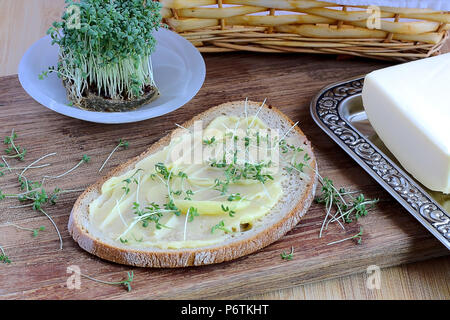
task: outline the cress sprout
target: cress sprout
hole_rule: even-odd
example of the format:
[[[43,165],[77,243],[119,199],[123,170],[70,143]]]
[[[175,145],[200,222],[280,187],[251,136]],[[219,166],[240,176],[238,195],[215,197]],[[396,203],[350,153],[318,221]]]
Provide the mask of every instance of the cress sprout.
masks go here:
[[[93,108],[85,101],[94,100],[98,103],[99,99],[118,101],[126,101],[135,100],[148,95],[150,91],[153,96],[158,94],[154,81],[150,56],[154,50],[156,42],[152,34],[161,25],[160,2],[148,0],[82,0],[78,2],[66,0],[66,9],[62,16],[62,20],[53,24],[48,31],[52,39],[52,44],[58,44],[60,49],[57,67],[52,67],[38,76],[41,80],[50,72],[55,72],[62,80],[67,90],[68,98],[74,105],[86,108]]]

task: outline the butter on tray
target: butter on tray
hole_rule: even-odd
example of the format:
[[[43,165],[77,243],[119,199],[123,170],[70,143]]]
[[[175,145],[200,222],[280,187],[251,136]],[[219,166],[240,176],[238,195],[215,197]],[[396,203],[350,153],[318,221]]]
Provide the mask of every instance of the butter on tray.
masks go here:
[[[364,107],[370,122],[380,138],[405,169],[415,178],[429,189],[446,193],[450,193],[450,54],[443,55],[407,63],[375,71],[366,76],[362,95]]]

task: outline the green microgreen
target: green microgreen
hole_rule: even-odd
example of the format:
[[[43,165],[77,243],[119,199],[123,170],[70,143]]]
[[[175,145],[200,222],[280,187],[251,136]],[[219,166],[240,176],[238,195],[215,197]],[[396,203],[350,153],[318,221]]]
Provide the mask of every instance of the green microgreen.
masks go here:
[[[227,192],[229,187],[230,181],[226,180],[221,180],[217,178],[216,180],[215,178],[215,184],[214,189],[221,192],[222,195],[225,195]]]
[[[280,255],[283,260],[292,260],[294,255],[294,248],[292,245],[290,253],[286,253],[284,250]]]
[[[7,256],[3,248],[0,245],[0,262],[1,262],[5,264],[10,264],[11,262],[10,258]]]
[[[304,161],[307,162],[311,160],[311,157],[307,154],[309,153],[305,153],[304,156]]]
[[[52,44],[56,44],[60,47],[58,63],[56,67],[50,67],[39,75],[39,79],[44,79],[49,73],[54,72],[67,84],[69,100],[76,103],[80,102],[87,89],[94,87],[99,95],[102,94],[111,99],[118,99],[138,97],[142,95],[146,86],[154,85],[153,72],[150,57],[155,48],[156,42],[152,33],[160,27],[162,17],[160,13],[161,5],[158,1],[126,0],[107,1],[103,0],[84,0],[80,2],[70,0],[66,0],[67,8],[77,8],[77,19],[66,9],[59,22],[54,22],[47,32],[51,36]]]
[[[184,199],[185,200],[192,200],[192,195],[193,197],[194,193],[191,189],[189,189],[185,191],[186,195]]]
[[[66,193],[84,191],[82,190],[60,190],[59,188],[55,188],[53,194],[49,195],[45,189],[41,188],[42,189],[32,189],[20,194],[4,194],[0,189],[0,201],[9,198],[14,198],[21,202],[28,202],[28,204],[10,208],[17,208],[30,207],[34,210],[39,212],[45,215],[49,220],[52,224],[56,231],[58,235],[60,244],[60,250],[64,249],[63,248],[63,242],[62,237],[58,228],[56,224],[52,218],[47,213],[44,209],[45,205],[50,204],[56,204],[57,197],[59,194]],[[33,235],[37,235],[39,231],[43,231],[45,227],[40,227],[39,229],[23,228],[26,230],[32,231]],[[41,185],[39,183],[39,188]]]
[[[188,177],[188,175],[182,171],[179,171],[177,175],[179,177],[183,179],[187,179]]]
[[[232,231],[226,228],[225,225],[224,221],[223,220],[219,222],[219,223],[212,227],[211,232],[212,233],[213,233],[217,230],[221,230],[226,233],[232,233]]]
[[[112,156],[119,148],[128,149],[129,145],[129,142],[121,139],[119,139],[118,145],[113,149],[101,166],[98,171],[99,172],[101,172],[105,166],[108,161],[109,161]]]
[[[241,195],[239,194],[241,193],[232,193],[232,195],[231,193],[227,199],[229,201],[238,201],[242,199]]]
[[[40,231],[45,231],[45,226],[41,226],[38,228],[32,228],[22,227],[13,223],[10,223],[10,225],[11,225],[18,229],[22,230],[29,231],[31,232],[33,237],[37,237]]]
[[[220,162],[213,160],[210,164],[211,167],[221,168],[225,168],[224,173],[225,179],[215,179],[215,184],[214,189],[221,192],[222,196],[227,193],[230,183],[234,183],[242,179],[255,180],[260,182],[264,184],[269,180],[274,180],[273,176],[264,172],[264,169],[269,168],[273,162],[269,161],[262,161],[256,164],[252,163],[246,162],[242,165],[234,162],[229,164],[224,159]]]
[[[24,148],[20,146],[15,143],[15,139],[17,139],[17,135],[14,131],[14,129],[12,129],[11,135],[4,138],[4,144],[8,147],[4,150],[7,155],[2,157],[7,158],[16,158],[21,161],[24,161],[25,156],[27,152],[26,148]]]
[[[82,274],[79,274],[82,276],[86,278],[95,282],[96,282],[109,285],[115,285],[124,286],[127,290],[128,292],[132,291],[131,283],[134,281],[134,274],[132,270],[131,272],[127,272],[127,279],[122,281],[114,282],[105,281],[101,280]]]
[[[162,163],[157,163],[156,165],[155,163],[155,168],[156,172],[160,174],[165,180],[169,180],[171,177],[171,175],[169,171],[166,166]]]
[[[81,162],[84,163],[88,163],[90,161],[90,157],[86,155],[83,155],[82,158]]]
[[[209,139],[204,139],[203,142],[204,145],[212,145],[216,140],[216,139],[214,136]]]
[[[179,215],[182,213],[174,206],[173,202],[164,205],[165,209],[160,209],[160,206],[154,202],[143,208],[140,206],[142,205],[134,201],[132,209],[136,217],[132,223],[128,227],[117,239],[118,241],[129,232],[137,223],[142,222],[142,227],[147,228],[150,222],[154,223],[156,229],[160,229],[163,227],[169,228],[159,222],[162,217],[164,213],[173,213]],[[175,208],[173,209],[166,209],[167,208]]]
[[[1,254],[0,257],[0,262],[2,262],[6,264],[10,264],[11,262],[11,261],[8,256],[7,256],[3,254]]]
[[[164,204],[164,208],[167,210],[169,210],[173,211],[175,215],[179,216],[181,215],[181,211],[177,208],[173,201],[174,200],[168,200],[170,201]]]
[[[296,169],[300,172],[304,172],[304,167],[306,164],[302,162],[294,162],[292,165],[292,167]]]
[[[368,214],[368,210],[374,206],[378,201],[378,199],[367,199],[364,194],[360,194],[356,197],[353,196],[356,192],[341,187],[339,189],[335,187],[333,181],[327,177],[322,178],[319,174],[319,180],[322,186],[321,191],[322,193],[314,200],[320,204],[324,204],[326,208],[326,214],[319,233],[320,238],[322,235],[323,231],[327,229],[329,224],[333,222],[338,222],[341,227],[345,230],[345,228],[342,222],[347,223],[347,224],[359,219]],[[361,241],[362,231],[361,231],[357,238],[359,244]]]
[[[124,195],[127,195],[130,191],[130,184],[133,182],[137,184],[138,184],[138,180],[134,177],[140,172],[145,170],[142,169],[140,168],[136,170],[135,171],[130,177],[129,177],[123,180],[122,182],[125,183],[125,186],[122,186],[122,188],[124,191]]]
[[[312,158],[306,153],[304,153],[302,162],[296,160],[299,154],[305,151],[303,148],[297,147],[293,145],[289,144],[284,140],[280,140],[279,145],[280,150],[284,157],[292,157],[288,162],[287,160],[287,165],[283,168],[290,174],[294,171],[296,171],[303,174],[305,166],[309,167],[309,162]]]
[[[233,210],[231,210],[228,206],[224,206],[222,203],[221,208],[223,212],[224,210],[224,212],[229,214],[230,217],[234,217],[234,216],[236,212]]]
[[[18,179],[20,191],[21,190],[31,191],[39,188],[42,186],[42,182],[31,181],[24,176],[19,176]]]
[[[191,207],[188,210],[188,222],[192,222],[194,219],[194,217],[199,216],[199,214],[197,208]]]
[[[350,240],[355,239],[357,244],[361,244],[362,242],[363,229],[364,228],[360,227],[360,231],[356,234],[350,237],[336,241],[328,243],[327,245],[331,245],[339,243]]]
[[[44,176],[41,182],[29,180],[24,174],[27,170],[46,167],[51,164],[37,165],[38,162],[50,156],[56,155],[56,153],[51,153],[43,156],[26,166],[20,167],[13,167],[8,165],[5,158],[16,158],[23,161],[27,150],[16,144],[17,134],[12,130],[11,135],[6,137],[3,142],[8,146],[6,152],[9,154],[6,156],[2,156],[3,163],[0,164],[1,169],[7,167],[9,171],[14,170],[22,170],[18,177],[18,186],[22,193],[14,194],[7,194],[0,190],[0,201],[9,198],[15,199],[24,204],[16,206],[9,207],[10,209],[23,208],[27,207],[39,212],[44,215],[52,224],[58,234],[61,251],[63,247],[62,237],[56,224],[45,209],[47,205],[55,205],[59,195],[66,193],[83,191],[85,189],[77,190],[62,190],[56,187],[52,193],[48,193],[43,187],[45,180],[49,178],[54,179],[62,177],[78,168],[82,164],[90,161],[90,157],[83,155],[80,161],[76,166],[64,173],[57,176]],[[36,228],[23,227],[13,224],[18,229],[30,231],[33,237],[37,237],[39,233],[45,230],[44,225]],[[9,258],[3,253],[3,261],[9,261]],[[3,170],[0,170],[0,175],[3,175]]]
[[[247,135],[244,139],[245,143],[244,142],[245,147],[248,147],[250,144],[250,139]]]
[[[279,145],[279,147],[281,151],[281,153],[285,154],[289,152],[289,148],[287,144],[286,140],[282,139],[284,140],[280,140]]]
[[[173,212],[174,210],[165,209],[167,210],[162,210],[159,205],[153,202],[147,206],[142,209],[140,204],[134,201],[133,206],[133,213],[138,216],[138,222],[141,221],[142,223],[142,227],[147,228],[150,222],[154,223],[156,229],[160,229],[165,226],[159,222],[163,216],[163,212]],[[128,232],[127,230],[124,234]]]
[[[177,191],[172,190],[171,193],[176,196],[180,196],[182,194],[182,190],[175,190]]]
[[[46,178],[47,179],[58,179],[62,177],[67,175],[75,170],[82,165],[82,164],[87,163],[90,161],[90,157],[86,155],[83,155],[81,160],[73,167],[67,171],[59,175],[55,176],[44,176],[44,182]]]
[[[41,231],[45,231],[45,227],[43,226],[41,226],[37,229],[33,229],[32,233],[33,237],[37,237],[39,232]]]

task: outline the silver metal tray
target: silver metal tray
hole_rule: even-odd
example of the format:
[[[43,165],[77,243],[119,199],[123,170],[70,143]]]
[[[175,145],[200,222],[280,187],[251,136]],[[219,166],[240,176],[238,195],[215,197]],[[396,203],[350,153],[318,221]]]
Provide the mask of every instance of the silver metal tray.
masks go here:
[[[311,103],[311,115],[320,128],[324,131],[407,210],[440,241],[450,250],[450,214],[443,207],[444,201],[450,201],[450,196],[428,190],[415,180],[403,169],[395,158],[387,149],[378,137],[370,124],[364,111],[361,95],[364,77],[358,77],[330,85],[321,90]]]

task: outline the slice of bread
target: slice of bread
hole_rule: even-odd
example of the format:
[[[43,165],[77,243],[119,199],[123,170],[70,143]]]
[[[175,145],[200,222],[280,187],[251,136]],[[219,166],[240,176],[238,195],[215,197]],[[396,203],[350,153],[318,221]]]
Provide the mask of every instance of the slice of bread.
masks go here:
[[[256,102],[248,102],[246,111],[249,116],[255,115],[259,109],[258,117],[270,127],[284,133],[288,132],[289,139],[294,139],[296,145],[302,147],[311,158],[310,167],[315,169],[305,170],[305,174],[289,174],[282,182],[283,193],[282,197],[274,207],[263,217],[254,223],[250,230],[233,233],[227,237],[226,241],[216,244],[197,248],[181,249],[166,249],[143,247],[133,247],[108,238],[93,229],[89,219],[89,204],[100,196],[103,183],[113,176],[117,176],[132,170],[138,161],[160,150],[169,144],[172,135],[168,135],[152,145],[149,149],[140,155],[119,166],[88,188],[77,200],[72,210],[68,225],[69,232],[81,248],[101,258],[122,264],[145,267],[175,267],[196,266],[223,262],[238,258],[256,251],[276,241],[297,225],[301,218],[307,211],[313,199],[317,183],[316,162],[310,143],[298,127],[291,128],[295,124],[275,107],[265,105],[260,109],[261,104]],[[231,116],[244,116],[244,101],[235,101],[216,106],[198,115],[181,126],[191,128],[196,120],[202,120],[205,128],[212,120],[222,115]],[[179,128],[171,134],[180,134],[183,129]]]

